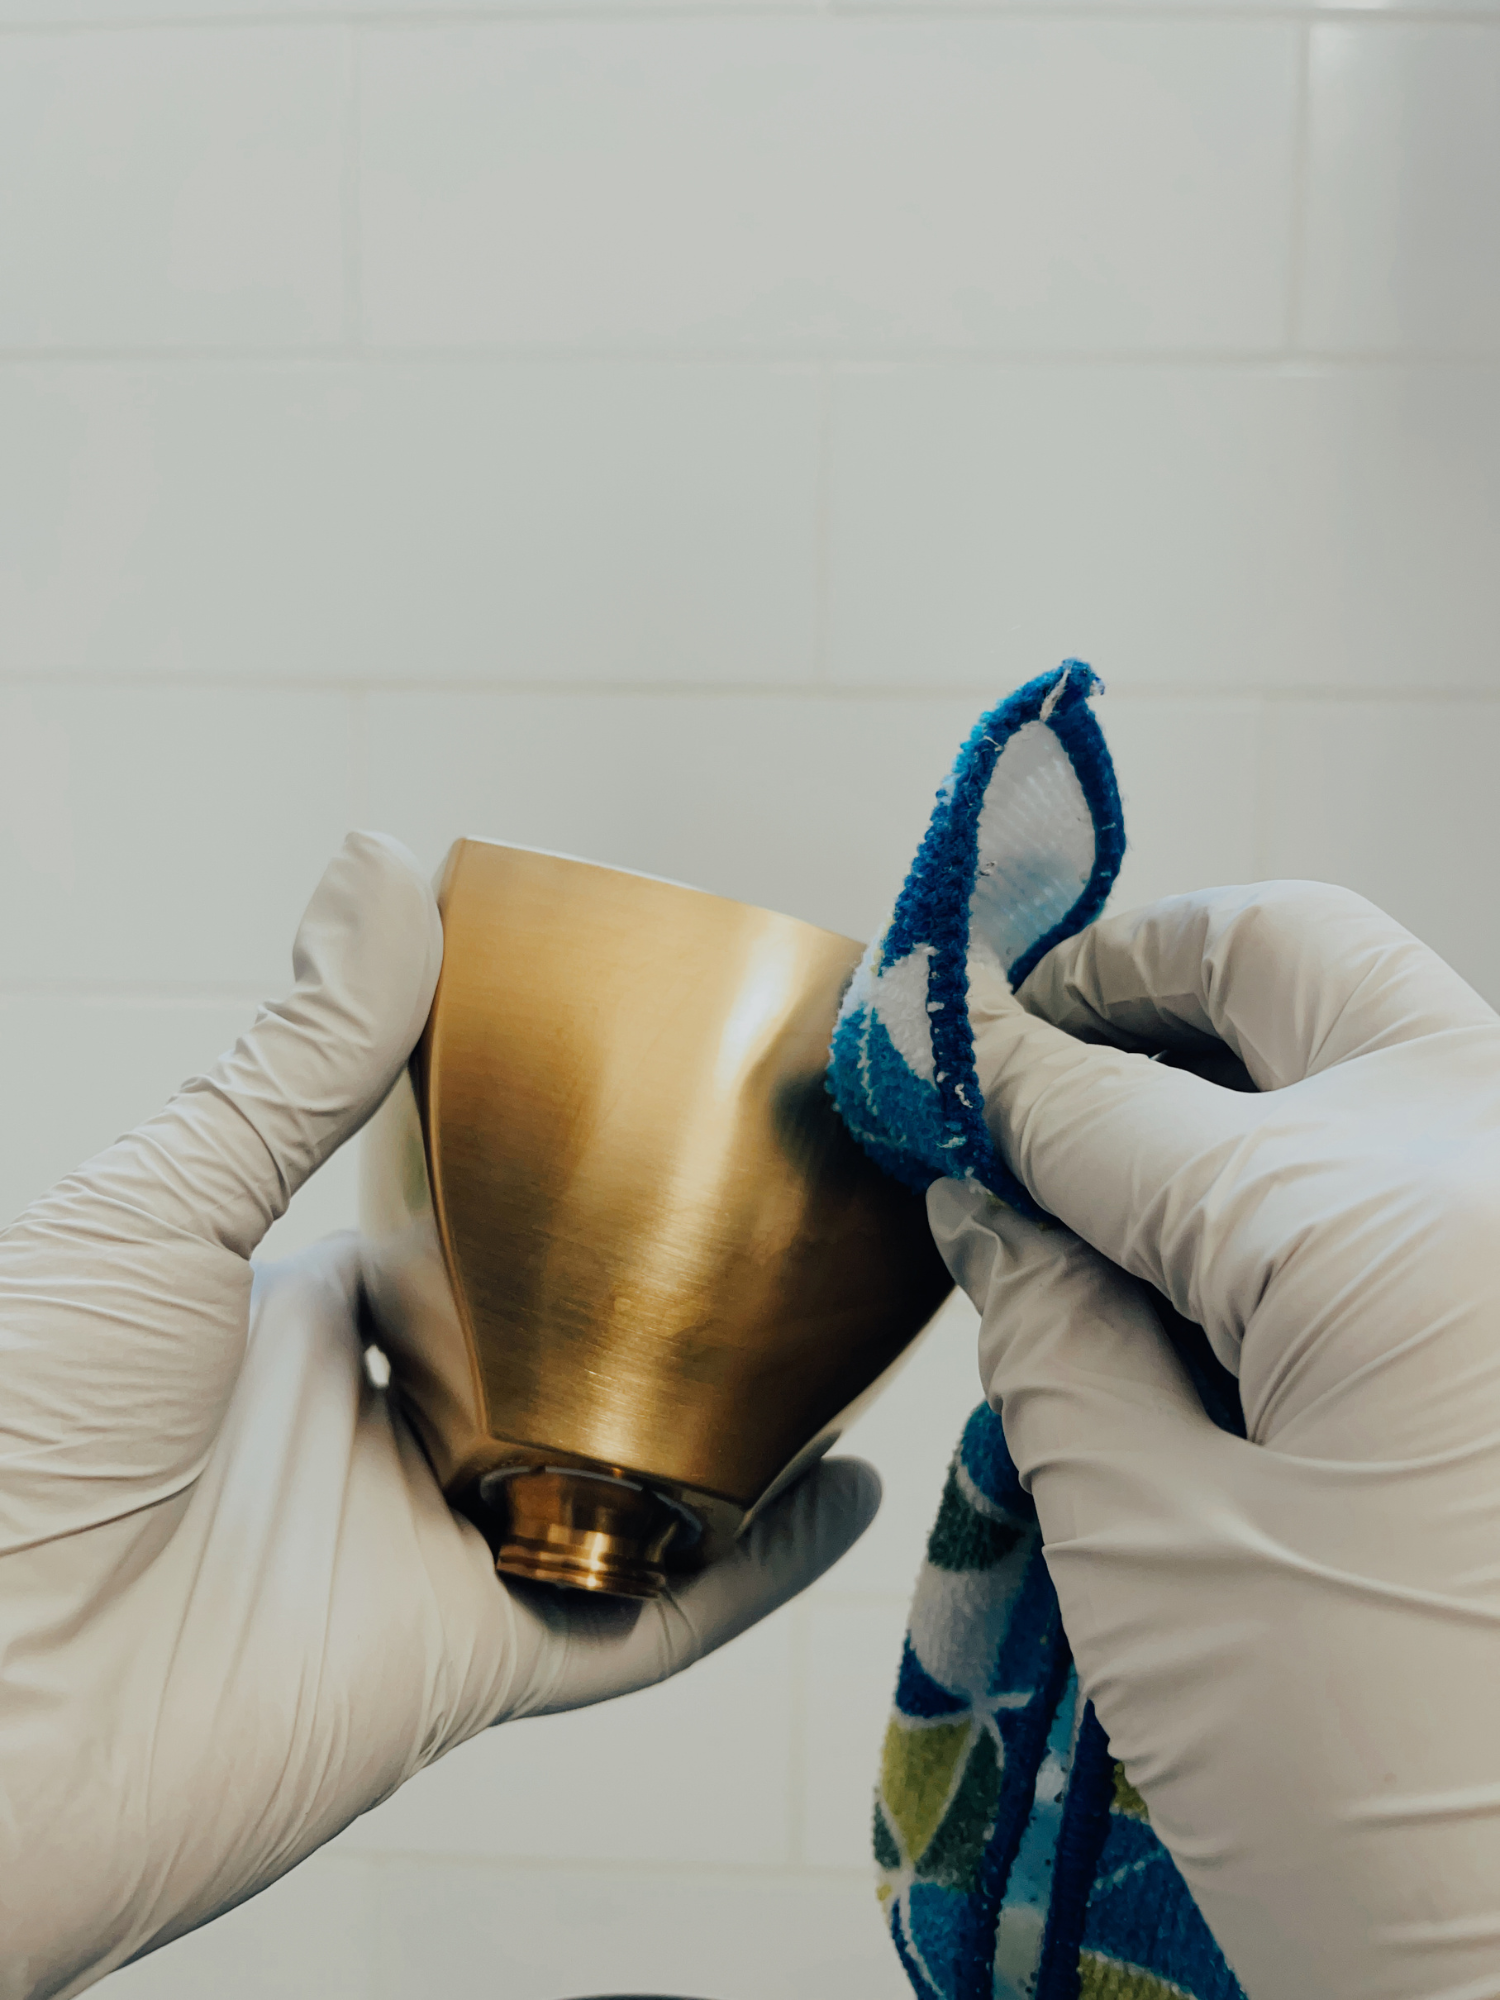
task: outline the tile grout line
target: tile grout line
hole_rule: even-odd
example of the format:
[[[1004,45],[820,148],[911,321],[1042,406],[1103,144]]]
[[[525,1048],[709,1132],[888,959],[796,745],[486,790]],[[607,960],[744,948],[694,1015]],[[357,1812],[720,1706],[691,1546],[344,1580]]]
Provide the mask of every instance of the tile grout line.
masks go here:
[[[352,1845],[320,1849],[327,1860],[355,1861],[383,1866],[416,1864],[441,1869],[463,1866],[483,1867],[495,1872],[528,1875],[595,1874],[610,1877],[638,1875],[732,1883],[748,1878],[762,1884],[779,1880],[789,1885],[841,1886],[869,1891],[871,1876],[863,1867],[804,1865],[742,1861],[716,1862],[645,1859],[620,1860],[585,1856],[515,1856],[451,1849],[364,1848]]]
[[[993,698],[993,677],[956,681],[798,681],[608,680],[496,680],[452,677],[372,679],[364,675],[243,675],[25,671],[0,669],[0,692],[42,689],[59,693],[169,691],[182,697],[238,694],[315,699],[341,695],[363,697],[366,705],[376,699],[615,700],[749,701],[932,702]],[[1173,702],[1201,708],[1247,700],[1355,705],[1488,705],[1500,701],[1500,687],[1475,686],[1292,684],[1233,683],[1211,687],[1182,682],[1147,682],[1122,687],[1104,663],[1110,705]]]
[[[78,980],[0,981],[0,1004],[40,1001],[69,1001],[92,1005],[126,1005],[134,1007],[184,1011],[214,1007],[260,1007],[268,989],[185,982],[180,986],[100,980]]]
[[[1255,729],[1253,747],[1253,775],[1254,797],[1252,834],[1254,880],[1265,881],[1269,873],[1270,744],[1270,703],[1264,698],[1256,703]]]
[[[1500,343],[1450,349],[1415,346],[1302,348],[1290,354],[1284,345],[1101,347],[909,344],[875,347],[729,344],[720,346],[626,343],[456,341],[451,344],[368,342],[362,336],[356,348],[338,339],[312,344],[0,345],[0,368],[182,368],[349,369],[536,367],[570,368],[711,369],[774,373],[792,368],[883,371],[925,369],[1083,372],[1089,370],[1234,373],[1294,376],[1410,371],[1491,372],[1500,369]]]
[[[348,353],[359,354],[362,343],[362,222],[361,162],[362,28],[357,21],[348,24],[348,69],[344,114],[346,121],[341,180],[341,210],[342,306],[344,346]]]
[[[350,821],[351,830],[367,827],[371,816],[371,768],[368,687],[361,685],[350,690],[348,778]]]
[[[1212,5],[1193,0],[1161,0],[1161,4],[1110,5],[1108,0],[1064,0],[1055,8],[1030,0],[934,0],[932,5],[900,4],[900,0],[833,0],[832,18],[863,21],[891,19],[911,23],[935,18],[944,21],[971,19],[1046,21],[1059,18],[1097,21],[1102,23],[1127,22],[1262,25],[1328,20],[1369,26],[1379,32],[1391,25],[1498,25],[1492,9],[1456,5],[1372,7],[1363,0],[1347,0],[1347,4],[1312,4]],[[755,18],[753,9],[744,18]]]
[[[832,478],[834,367],[830,362],[820,370],[815,501],[814,614],[812,681],[820,686],[830,681],[832,664],[829,651],[830,623]]]
[[[809,1607],[804,1600],[796,1603],[790,1642],[790,1701],[786,1751],[788,1779],[788,1848],[791,1866],[799,1871],[807,1867],[808,1709],[811,1640]]]
[[[1297,93],[1294,117],[1292,207],[1289,232],[1289,268],[1286,310],[1285,343],[1289,355],[1301,358],[1301,349],[1309,200],[1312,38],[1312,25],[1304,21],[1299,36]]]
[[[1053,7],[1030,0],[937,0],[930,4],[882,4],[882,0],[763,0],[698,9],[681,0],[616,7],[603,0],[564,0],[561,5],[503,4],[452,6],[425,11],[352,7],[300,10],[284,7],[224,14],[208,21],[188,10],[141,13],[124,19],[118,14],[79,15],[61,22],[42,13],[0,21],[0,39],[25,36],[65,39],[97,34],[181,32],[223,34],[260,30],[315,32],[339,25],[407,33],[429,33],[554,21],[612,24],[690,24],[694,29],[772,21],[805,25],[890,23],[912,25],[959,20],[1045,22],[1058,19],[1086,21],[1258,25],[1325,19],[1353,23],[1380,32],[1393,25],[1500,27],[1493,12],[1483,7],[1398,5],[1378,10],[1348,0],[1348,4],[1194,4],[1194,0],[1169,0],[1121,6],[1110,0],[1063,0]]]

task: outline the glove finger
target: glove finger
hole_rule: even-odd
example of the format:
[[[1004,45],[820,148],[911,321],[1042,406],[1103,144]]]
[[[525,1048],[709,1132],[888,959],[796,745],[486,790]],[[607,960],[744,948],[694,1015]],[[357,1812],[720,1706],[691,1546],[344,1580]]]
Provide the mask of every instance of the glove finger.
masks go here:
[[[1201,1049],[1223,1042],[1243,1061],[1258,1090],[1277,1089],[1364,1053],[1458,1026],[1496,1025],[1495,1014],[1449,966],[1381,911],[1346,889],[1294,880],[1211,890],[1169,899],[1095,924],[1050,951],[1019,990],[1023,1007],[1078,1037],[1130,1049]]]
[[[1232,1367],[1259,1267],[1256,1232],[1238,1225],[1256,1212],[1260,1169],[1247,1137],[1282,1100],[1231,1090],[1133,1052],[1090,1044],[1027,1011],[1001,978],[970,962],[969,1003],[976,1073],[995,1147],[1043,1208],[1116,1265],[1156,1286],[1186,1316],[1207,1329],[1222,1360]],[[1214,1251],[1227,1239],[1236,1253],[1233,1261]]]
[[[1204,1411],[1143,1290],[1065,1231],[1032,1223],[971,1186],[946,1181],[933,1186],[927,1199],[934,1235],[951,1271],[981,1310],[980,1363],[988,1400],[1002,1415],[1008,1451],[1037,1508],[1047,1562],[1084,1688],[1137,1782],[1156,1779],[1157,1752],[1173,1731],[1157,1727],[1163,1717],[1181,1716],[1199,1677],[1229,1671],[1236,1640],[1222,1607],[1238,1577],[1254,1573],[1263,1556],[1244,1524],[1256,1514],[1270,1455],[1218,1429]]]
[[[1059,1230],[1039,1229],[971,1188],[943,1182],[928,1195],[934,1232],[954,1274],[984,1311],[980,1354],[1013,1459],[1030,1485],[1081,1686],[1218,1940],[1253,1995],[1482,1994],[1499,1844],[1493,1735],[1453,1728],[1491,1678],[1494,1481],[1472,1452],[1394,1461],[1383,1437],[1369,1431],[1364,1463],[1285,1455],[1220,1433],[1187,1406],[1173,1363],[1138,1291]]]
[[[548,1713],[588,1705],[665,1680],[745,1631],[815,1582],[844,1555],[874,1519],[880,1500],[880,1478],[871,1466],[852,1458],[824,1461],[768,1508],[725,1556],[654,1602],[635,1607],[572,1593],[551,1593],[545,1615],[559,1643],[550,1648],[555,1671],[523,1712]]]
[[[1311,1079],[1356,1056],[1431,1034],[1455,1052],[1493,1042],[1497,1017],[1442,962],[1368,903],[1341,890],[1292,882],[1178,898],[1130,916],[1104,921],[1050,952],[1016,995],[971,964],[969,1004],[976,1072],[995,1145],[1039,1203],[1112,1261],[1153,1284],[1206,1331],[1229,1367],[1287,1232],[1287,1203],[1294,1200],[1304,1222],[1320,1201],[1344,1199],[1346,1165],[1364,1156],[1360,1136]],[[1231,1090],[1148,1059],[1140,1050],[1165,1043],[1190,1052],[1229,1047],[1264,1094]],[[1453,1069],[1456,1089],[1473,1088],[1462,1062]]]
[[[443,933],[434,898],[413,857],[399,843],[377,834],[353,833],[326,870],[301,921],[293,949],[294,988],[284,999],[263,1006],[252,1028],[205,1075],[191,1079],[165,1109],[92,1162],[66,1185],[75,1214],[79,1196],[132,1210],[247,1257],[308,1176],[366,1121],[387,1094],[426,1022],[441,960]]]
[[[950,1272],[980,1312],[980,1380],[992,1407],[1003,1413],[1007,1443],[1024,1484],[1056,1462],[1091,1466],[1099,1455],[1132,1449],[1149,1433],[1155,1448],[1175,1449],[1202,1433],[1218,1435],[1165,1333],[1147,1292],[1066,1230],[1029,1221],[975,1185],[941,1180],[930,1188],[926,1202],[933,1236]]]

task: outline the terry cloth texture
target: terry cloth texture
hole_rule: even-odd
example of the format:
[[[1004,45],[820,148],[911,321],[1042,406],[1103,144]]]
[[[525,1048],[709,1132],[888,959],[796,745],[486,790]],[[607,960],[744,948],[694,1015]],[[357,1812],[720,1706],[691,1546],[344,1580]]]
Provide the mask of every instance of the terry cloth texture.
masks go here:
[[[875,1799],[874,1848],[893,1943],[921,2000],[1243,2000],[1238,1987],[1182,1880],[1078,1691],[1032,1503],[1021,1488],[997,1417],[981,1405],[964,1428],[918,1582]],[[967,1010],[969,965],[987,959],[1017,985],[1048,949],[1100,913],[1124,854],[1122,817],[1109,754],[1088,703],[1098,684],[1089,667],[1072,660],[1019,690],[982,719],[961,749],[887,929],[866,953],[841,1010],[831,1053],[829,1087],[848,1126],[881,1166],[917,1189],[942,1176],[975,1180],[1026,1213],[1039,1212],[995,1151],[985,1126]],[[1198,1332],[1182,1321],[1169,1329],[1215,1421],[1237,1428],[1237,1396]]]
[[[880,1166],[918,1190],[940,1177],[976,1180],[1026,1214],[1040,1212],[996,1152],[985,1126],[967,1007],[970,956],[996,964],[1016,986],[1050,947],[1079,929],[1101,911],[1124,854],[1124,834],[1113,768],[1088,700],[1099,684],[1086,664],[1073,660],[1020,688],[980,720],[958,754],[888,926],[866,951],[843,1002],[832,1044],[829,1087],[846,1124]]]
[[[964,1427],[919,1578],[873,1808],[878,1890],[901,1961],[920,2000],[1243,2000],[1242,1992],[1167,1851],[1152,1831],[1145,1806],[1114,1759],[1091,1704],[1081,1705],[1032,1503],[1020,1486],[997,1416],[981,1405]]]

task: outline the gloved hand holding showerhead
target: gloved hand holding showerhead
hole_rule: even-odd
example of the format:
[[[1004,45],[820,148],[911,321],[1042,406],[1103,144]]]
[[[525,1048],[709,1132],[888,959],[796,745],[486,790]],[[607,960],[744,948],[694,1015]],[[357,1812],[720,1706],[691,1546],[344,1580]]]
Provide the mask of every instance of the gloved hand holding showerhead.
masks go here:
[[[443,946],[436,906],[410,854],[378,836],[353,835],[328,870],[297,933],[294,989],[158,1115],[70,1176],[0,1236],[0,1592],[5,1624],[0,1709],[0,1997],[66,1996],[254,1894],[455,1745],[495,1722],[600,1701],[673,1675],[774,1609],[834,1563],[874,1515],[879,1482],[857,1461],[828,1463],[767,1511],[726,1560],[641,1608],[502,1586],[480,1534],[450,1510],[396,1402],[366,1378],[360,1239],[338,1236],[285,1263],[252,1270],[248,1257],[300,1184],[371,1115],[402,1068],[427,1015]]]

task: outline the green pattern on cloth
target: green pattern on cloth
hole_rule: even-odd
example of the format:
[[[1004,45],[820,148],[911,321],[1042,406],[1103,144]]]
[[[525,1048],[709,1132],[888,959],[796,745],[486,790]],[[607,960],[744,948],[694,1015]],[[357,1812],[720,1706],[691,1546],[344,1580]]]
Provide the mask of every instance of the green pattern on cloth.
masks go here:
[[[1116,1760],[1113,1769],[1113,1791],[1111,1810],[1145,1822],[1149,1822],[1149,1814],[1144,1801],[1129,1781],[1121,1764]]]
[[[1244,2000],[1167,1852],[1151,1830],[1148,1811],[1078,1692],[1032,1505],[1014,1473],[998,1419],[983,1407],[972,1415],[949,1472],[918,1584],[883,1754],[872,1825],[879,1894],[901,1960],[920,2000]]]
[[[1141,1968],[1085,1951],[1080,1954],[1078,1965],[1078,2000],[1192,2000],[1185,1988],[1157,1977]]]
[[[936,1521],[927,1546],[926,1559],[933,1567],[954,1573],[989,1570],[1013,1552],[1021,1540],[1025,1530],[1017,1523],[983,1516],[965,1496],[958,1482],[957,1468],[950,1468]]]
[[[920,1864],[924,1878],[950,1888],[972,1891],[977,1885],[977,1871],[1000,1791],[1000,1769],[996,1740],[987,1732],[980,1733],[970,1749],[959,1784],[937,1830],[921,1855]]]
[[[888,1729],[882,1761],[880,1800],[908,1855],[922,1856],[942,1821],[953,1786],[953,1781],[973,1728],[969,1720],[914,1729],[902,1728],[894,1716]]]
[[[873,1814],[873,1849],[878,1867],[885,1872],[899,1869],[901,1862],[901,1853],[891,1829],[881,1800],[877,1796]]]
[[[983,1407],[968,1420],[914,1596],[873,1824],[880,1897],[903,1966],[922,2000],[1079,2000],[1080,1991],[1158,1993],[1186,2000],[1244,2000],[1195,1904],[1114,1759],[1092,1706],[1080,1697],[1031,1502],[1008,1455],[999,1418]],[[1106,744],[1088,705],[1100,686],[1087,664],[1071,659],[989,709],[962,744],[886,928],[866,951],[843,999],[830,1050],[827,1086],[851,1134],[883,1169],[916,1190],[948,1177],[984,1187],[1023,1214],[1038,1214],[1033,1198],[994,1148],[976,1068],[967,978],[972,948],[982,946],[1015,988],[1050,949],[1101,912],[1125,853],[1122,809]],[[1201,1355],[1180,1354],[1212,1420],[1244,1436],[1238,1392],[1198,1332]]]

